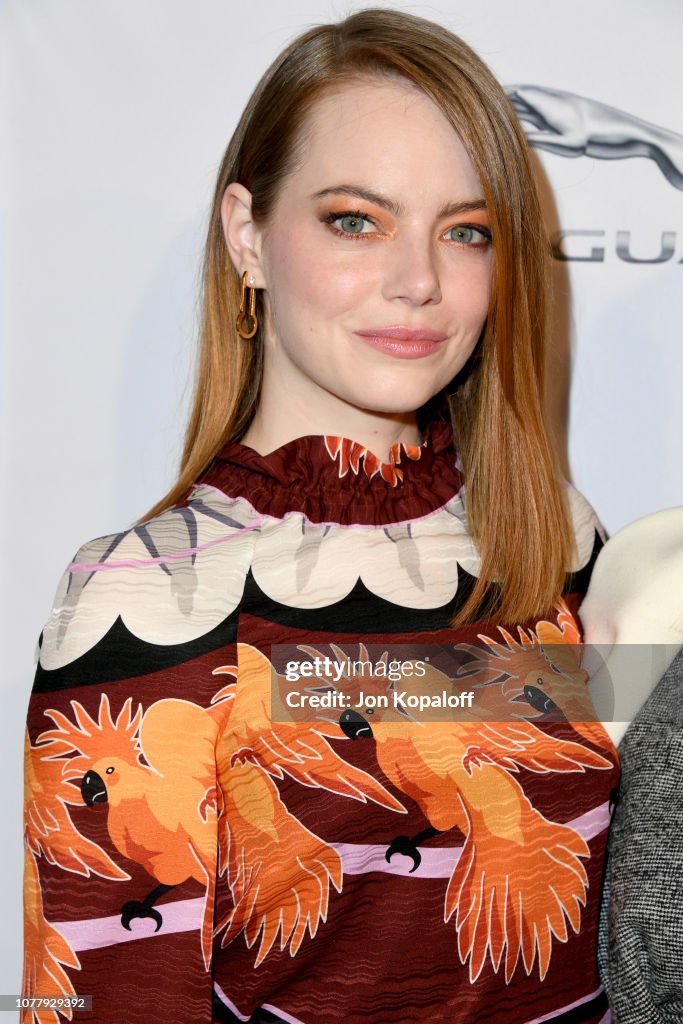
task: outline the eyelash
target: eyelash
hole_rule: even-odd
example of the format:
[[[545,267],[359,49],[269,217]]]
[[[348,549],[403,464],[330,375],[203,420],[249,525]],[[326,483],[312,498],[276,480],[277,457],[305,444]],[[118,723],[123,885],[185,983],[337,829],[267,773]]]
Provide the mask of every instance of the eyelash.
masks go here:
[[[337,212],[333,211],[321,218],[339,237],[354,239],[368,239],[373,236],[369,233],[359,233],[347,232],[335,227],[333,222],[350,216],[364,220],[374,224],[373,218],[359,210],[347,210]],[[491,232],[483,225],[463,223],[451,226],[450,230],[456,227],[462,227],[469,228],[483,235],[483,241],[466,244],[457,242],[453,239],[448,240],[464,248],[488,248],[492,240]]]

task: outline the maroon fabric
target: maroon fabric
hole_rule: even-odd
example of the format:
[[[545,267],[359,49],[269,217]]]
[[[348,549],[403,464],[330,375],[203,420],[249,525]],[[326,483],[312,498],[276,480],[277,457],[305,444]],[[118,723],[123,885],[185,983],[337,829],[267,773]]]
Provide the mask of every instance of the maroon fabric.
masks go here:
[[[382,463],[363,446],[348,439],[319,435],[307,435],[288,442],[265,456],[237,441],[227,442],[201,480],[224,491],[232,497],[243,496],[260,512],[277,518],[298,511],[314,524],[329,521],[341,524],[380,524],[416,519],[431,512],[457,493],[463,482],[457,467],[451,424],[441,421],[432,421],[426,425],[421,446],[393,444],[388,463]]]
[[[429,423],[420,446],[395,445],[386,465],[353,440],[312,435],[291,441],[264,457],[237,441],[227,443],[186,501],[146,525],[85,543],[65,570],[45,629],[28,710],[26,754],[25,995],[93,995],[93,1009],[73,1018],[103,1024],[215,1024],[239,1021],[315,1024],[445,1024],[603,1021],[607,1009],[596,968],[597,916],[612,792],[618,777],[617,754],[602,727],[539,714],[522,696],[496,734],[474,723],[412,724],[364,711],[350,726],[340,713],[324,713],[311,722],[279,722],[269,706],[276,643],[356,658],[366,649],[439,644],[447,652],[467,642],[514,649],[549,635],[570,645],[581,636],[575,615],[600,543],[597,520],[578,517],[583,564],[571,575],[551,622],[451,628],[477,570],[466,531],[465,497],[449,423]],[[69,1017],[24,1011],[23,1022],[55,1024]],[[392,851],[401,836],[412,838],[413,854]],[[452,878],[463,888],[446,914]]]

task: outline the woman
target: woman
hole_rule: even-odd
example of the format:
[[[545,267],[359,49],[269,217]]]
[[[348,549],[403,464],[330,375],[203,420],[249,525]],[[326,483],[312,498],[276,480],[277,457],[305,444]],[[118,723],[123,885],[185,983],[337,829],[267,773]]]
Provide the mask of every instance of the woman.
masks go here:
[[[602,539],[594,512],[575,490],[559,481],[542,416],[547,247],[523,132],[502,89],[476,55],[446,29],[408,14],[374,8],[303,33],[277,58],[258,84],[228,146],[218,177],[204,264],[204,317],[196,392],[178,482],[132,529],[84,544],[64,573],[43,639],[29,711],[26,756],[26,993],[92,994],[94,1021],[369,1021],[602,1020],[607,1006],[595,969],[595,945],[608,801],[617,770],[610,740],[588,720],[570,726],[568,707],[588,712],[583,685],[564,702],[557,679],[572,675],[579,630],[575,614]],[[402,710],[377,711],[370,700],[411,686],[406,668],[388,685],[380,670],[389,649],[421,654],[430,643],[446,653],[427,679],[451,683],[448,653],[480,638],[461,674],[479,687],[477,723],[425,722]],[[300,693],[343,703],[288,718],[274,713],[271,696],[283,696],[282,651],[302,659]],[[357,664],[338,686],[324,660],[342,655]],[[554,667],[541,654],[546,641],[565,651]]]

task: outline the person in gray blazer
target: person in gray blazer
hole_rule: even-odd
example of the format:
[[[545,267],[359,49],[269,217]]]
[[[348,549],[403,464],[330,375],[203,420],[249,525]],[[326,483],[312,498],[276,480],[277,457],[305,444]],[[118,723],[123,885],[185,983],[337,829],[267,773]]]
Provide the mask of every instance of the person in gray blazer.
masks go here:
[[[683,1024],[683,507],[656,513],[630,524],[607,542],[597,561],[590,587],[580,611],[586,643],[611,643],[613,656],[606,659],[615,693],[615,715],[620,713],[620,686],[634,690],[633,662],[639,658],[643,667],[637,670],[640,697],[647,696],[618,746],[622,772],[611,825],[602,901],[598,954],[599,972],[611,1006],[613,1024]],[[619,723],[610,728],[614,740],[618,739]],[[656,674],[661,665],[669,665],[660,677]],[[655,676],[647,680],[647,665]]]
[[[608,842],[608,854],[598,947],[599,970],[612,1008],[614,1024],[639,1024],[683,1022],[683,652],[682,648],[629,728],[618,749],[622,767],[622,777]]]

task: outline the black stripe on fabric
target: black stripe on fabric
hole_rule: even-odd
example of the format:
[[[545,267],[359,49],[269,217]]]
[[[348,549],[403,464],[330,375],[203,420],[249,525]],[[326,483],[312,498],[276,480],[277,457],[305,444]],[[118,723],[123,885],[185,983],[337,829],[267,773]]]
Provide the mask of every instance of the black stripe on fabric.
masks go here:
[[[277,1016],[271,1012],[262,1008],[257,1009],[247,1022],[236,1016],[220,999],[215,991],[213,993],[212,1010],[213,1020],[219,1024],[288,1024],[281,1017]]]
[[[441,607],[424,609],[402,606],[386,600],[372,593],[359,578],[344,600],[319,608],[299,608],[274,602],[259,586],[250,569],[247,574],[240,611],[283,626],[323,632],[380,633],[386,634],[426,632],[449,629],[451,620],[464,604],[476,583],[476,579],[458,564],[457,570],[458,578],[457,589],[452,599]],[[585,595],[596,558],[603,544],[599,534],[595,531],[592,552],[586,564],[577,572],[566,575],[563,592]]]
[[[594,565],[600,551],[604,544],[596,529],[594,533],[594,542],[590,557],[585,565],[580,569],[573,573],[567,574],[565,582],[564,591],[570,593],[577,593],[583,595],[587,592]]]
[[[599,1014],[604,1014],[608,1008],[608,1003],[606,995],[603,990],[591,1000],[556,1016],[548,1018],[548,1024],[585,1024]],[[214,990],[213,995],[213,1019],[220,1024],[245,1024],[243,1020],[235,1015],[220,999]],[[254,1012],[246,1024],[287,1024],[282,1018],[265,1009],[261,1008]]]
[[[283,626],[329,633],[346,632],[362,634],[387,633],[411,633],[448,629],[451,617],[462,607],[476,582],[476,578],[457,565],[458,580],[456,592],[451,601],[438,608],[422,609],[399,605],[376,595],[359,579],[345,598],[330,605],[317,608],[299,608],[282,604],[272,599],[260,588],[250,569],[247,575],[240,611]]]
[[[151,644],[134,635],[125,625],[119,615],[108,631],[95,646],[73,661],[58,669],[46,670],[39,663],[36,669],[33,687],[35,693],[55,692],[78,686],[96,685],[144,675],[174,667],[224,647],[236,639],[239,614],[237,609],[213,629],[196,639],[179,644],[163,645]]]
[[[360,580],[344,599],[326,607],[317,609],[289,607],[273,600],[260,589],[249,568],[242,598],[237,608],[222,622],[201,637],[175,645],[157,645],[142,640],[130,631],[119,615],[97,644],[78,658],[59,669],[47,670],[38,664],[34,679],[34,693],[55,692],[78,686],[99,685],[169,669],[235,642],[240,614],[251,614],[275,624],[324,632],[395,633],[448,628],[450,618],[463,603],[476,580],[459,566],[457,591],[452,601],[440,608],[423,610],[400,606],[375,596]]]
[[[345,599],[322,608],[297,608],[274,601],[259,587],[250,568],[247,572],[243,594],[238,607],[212,630],[194,640],[175,645],[151,644],[135,636],[118,616],[109,630],[93,648],[60,669],[47,670],[38,664],[34,680],[34,693],[55,692],[78,686],[97,685],[169,669],[235,642],[240,614],[250,614],[283,626],[330,633],[386,634],[426,632],[449,629],[451,619],[463,605],[476,583],[476,578],[458,565],[458,585],[452,600],[439,608],[421,609],[398,605],[375,595],[359,579]],[[602,546],[602,542],[596,530],[592,553],[586,566],[566,578],[564,593],[585,593],[595,560]]]

